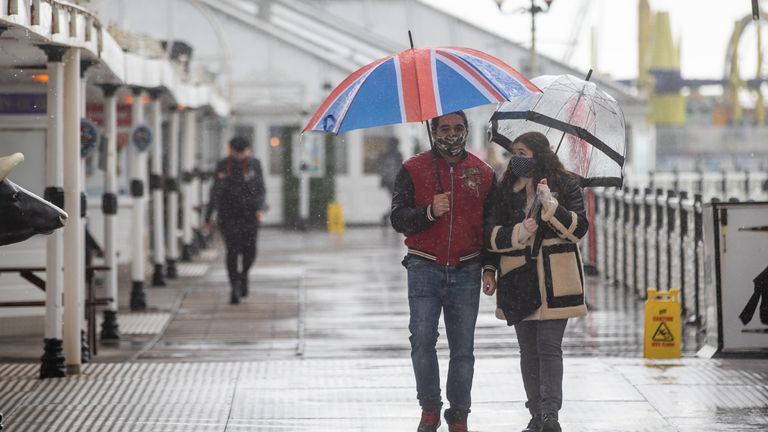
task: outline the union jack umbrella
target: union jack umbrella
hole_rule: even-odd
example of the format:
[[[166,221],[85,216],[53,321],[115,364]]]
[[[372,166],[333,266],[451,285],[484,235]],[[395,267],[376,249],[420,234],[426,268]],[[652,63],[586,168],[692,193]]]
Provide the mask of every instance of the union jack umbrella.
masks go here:
[[[468,48],[446,46],[433,48],[409,49],[378,60],[361,68],[349,76],[333,90],[312,117],[303,131],[319,131],[337,134],[351,130],[384,125],[411,122],[421,122],[445,114],[486,104],[496,104],[541,92],[537,87],[515,69],[496,58],[480,51]]]

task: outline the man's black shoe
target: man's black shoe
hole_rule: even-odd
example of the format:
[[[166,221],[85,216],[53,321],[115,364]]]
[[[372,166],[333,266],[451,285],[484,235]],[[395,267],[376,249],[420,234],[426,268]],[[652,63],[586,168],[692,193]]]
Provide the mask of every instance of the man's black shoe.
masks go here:
[[[531,418],[531,419],[527,426],[522,432],[540,432],[541,430],[541,426],[542,420],[540,415],[536,415]]]

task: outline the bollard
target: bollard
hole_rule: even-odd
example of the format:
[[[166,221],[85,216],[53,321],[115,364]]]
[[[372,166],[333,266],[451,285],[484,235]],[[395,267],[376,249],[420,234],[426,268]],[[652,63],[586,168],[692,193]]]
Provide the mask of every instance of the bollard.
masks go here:
[[[329,233],[334,234],[343,234],[345,231],[345,224],[342,205],[337,201],[332,201],[327,206],[327,229]]]
[[[653,288],[648,288],[645,306],[644,345],[644,357],[651,359],[664,359],[679,358],[681,351],[681,333],[679,291],[677,288],[671,289],[667,292],[660,292]]]

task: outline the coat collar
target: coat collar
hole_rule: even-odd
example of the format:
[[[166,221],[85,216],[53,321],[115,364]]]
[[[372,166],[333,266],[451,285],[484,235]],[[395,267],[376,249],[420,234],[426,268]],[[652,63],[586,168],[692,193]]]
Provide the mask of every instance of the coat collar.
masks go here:
[[[513,185],[513,192],[517,193],[525,189],[528,191],[533,188],[532,187],[532,178],[530,177],[521,177],[517,179]]]

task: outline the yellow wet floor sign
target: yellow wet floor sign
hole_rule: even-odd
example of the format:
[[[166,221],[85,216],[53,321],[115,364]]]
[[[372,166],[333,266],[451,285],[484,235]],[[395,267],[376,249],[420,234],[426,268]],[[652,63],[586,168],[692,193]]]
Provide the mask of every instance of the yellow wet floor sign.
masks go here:
[[[681,349],[681,334],[679,290],[673,289],[666,291],[658,291],[654,288],[648,288],[647,293],[647,300],[645,306],[644,349],[644,357],[655,359],[680,358]]]

